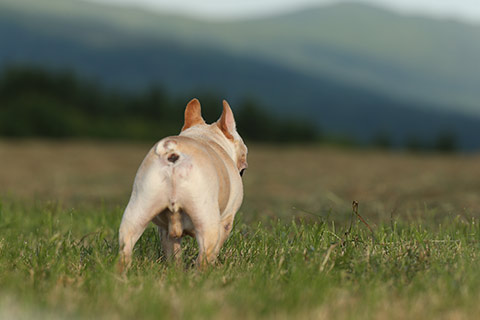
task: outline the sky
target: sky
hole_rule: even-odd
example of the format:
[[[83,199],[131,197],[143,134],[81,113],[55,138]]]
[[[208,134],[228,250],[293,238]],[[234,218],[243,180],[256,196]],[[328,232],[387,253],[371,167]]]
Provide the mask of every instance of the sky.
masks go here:
[[[149,9],[157,9],[160,11],[211,19],[226,19],[250,17],[268,15],[319,5],[340,2],[345,0],[89,0],[89,1],[110,3],[145,7]],[[408,14],[417,14],[431,16],[439,18],[452,18],[476,23],[480,23],[480,0],[350,0],[347,2],[365,2],[378,5],[396,10]]]

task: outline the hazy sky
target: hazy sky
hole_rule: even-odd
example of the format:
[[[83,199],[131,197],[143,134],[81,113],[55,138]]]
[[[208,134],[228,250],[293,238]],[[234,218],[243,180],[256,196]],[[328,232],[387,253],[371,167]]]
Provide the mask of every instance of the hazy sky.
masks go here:
[[[249,17],[268,14],[285,11],[297,8],[307,7],[317,4],[322,4],[343,1],[341,0],[88,0],[92,1],[142,6],[150,8],[157,8],[163,11],[185,14],[209,18]],[[439,17],[458,18],[475,22],[480,23],[480,0],[351,0],[348,2],[366,2],[378,4],[404,12],[421,14]]]

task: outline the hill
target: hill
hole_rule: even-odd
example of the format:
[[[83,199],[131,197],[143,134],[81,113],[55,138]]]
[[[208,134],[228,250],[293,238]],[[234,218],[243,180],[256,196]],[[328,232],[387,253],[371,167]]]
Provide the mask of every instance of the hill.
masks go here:
[[[349,135],[365,141],[382,132],[387,132],[397,144],[412,135],[430,139],[442,131],[455,131],[463,148],[479,148],[480,144],[475,138],[480,134],[480,117],[463,115],[476,113],[475,97],[479,92],[472,83],[477,83],[480,49],[472,38],[478,34],[479,28],[456,23],[404,17],[366,6],[345,4],[260,20],[228,22],[207,22],[162,15],[135,9],[112,7],[77,1],[46,0],[42,1],[6,0],[0,4],[0,58],[0,64],[23,63],[47,65],[53,68],[71,68],[89,77],[116,87],[137,90],[153,84],[159,84],[174,92],[194,92],[210,90],[223,94],[235,103],[247,95],[260,98],[265,106],[276,112],[308,117],[330,132]]]

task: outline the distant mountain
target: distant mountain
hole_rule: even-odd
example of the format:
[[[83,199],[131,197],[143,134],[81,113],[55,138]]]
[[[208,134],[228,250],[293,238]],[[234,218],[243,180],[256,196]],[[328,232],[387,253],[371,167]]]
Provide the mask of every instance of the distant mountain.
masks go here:
[[[260,98],[272,111],[306,117],[318,123],[328,132],[352,135],[364,142],[381,132],[389,133],[394,141],[400,142],[413,135],[429,140],[442,131],[455,131],[464,148],[480,148],[480,99],[480,42],[476,41],[480,35],[480,28],[456,23],[404,17],[367,6],[344,4],[260,20],[213,23],[162,15],[135,9],[120,8],[70,0],[1,0],[0,9],[0,64],[17,63],[33,63],[58,68],[71,68],[82,74],[114,86],[135,90],[157,83],[174,92],[195,92],[209,90],[221,92],[234,101],[248,95]]]
[[[310,75],[334,77],[340,81],[409,99],[430,102],[435,106],[447,108],[453,106],[458,109],[480,114],[480,26],[462,24],[457,22],[405,16],[362,4],[340,4],[308,10],[270,18],[230,22],[204,22],[134,9],[127,9],[72,0],[2,0],[1,8],[5,16],[20,15],[28,25],[53,34],[62,33],[49,23],[42,23],[40,19],[52,19],[56,22],[66,22],[72,27],[70,31],[87,45],[108,46],[102,37],[108,34],[110,44],[122,42],[121,36],[147,37],[209,48],[222,49],[233,54],[261,58]],[[87,27],[90,23],[116,32],[103,31],[98,34]]]

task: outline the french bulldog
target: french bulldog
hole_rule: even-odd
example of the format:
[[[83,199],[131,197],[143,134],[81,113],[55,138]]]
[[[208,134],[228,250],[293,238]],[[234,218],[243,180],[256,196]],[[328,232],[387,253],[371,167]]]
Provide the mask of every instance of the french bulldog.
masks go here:
[[[228,103],[223,100],[223,111],[219,120],[210,125],[206,123],[201,114],[201,105],[197,99],[192,99],[186,107],[184,124],[179,135],[164,138],[154,145],[143,160],[137,172],[129,202],[124,212],[119,231],[119,246],[120,250],[119,271],[124,272],[131,264],[133,247],[151,221],[157,225],[164,253],[167,259],[173,259],[177,264],[181,262],[181,238],[187,235],[195,237],[199,248],[199,253],[196,263],[198,267],[202,268],[215,262],[220,249],[232,230],[234,218],[243,200],[243,186],[241,177],[247,166],[247,148],[237,131],[233,113]]]

